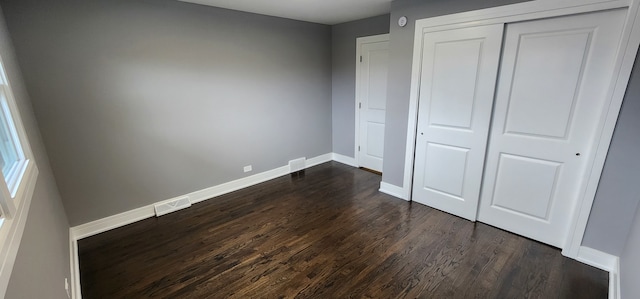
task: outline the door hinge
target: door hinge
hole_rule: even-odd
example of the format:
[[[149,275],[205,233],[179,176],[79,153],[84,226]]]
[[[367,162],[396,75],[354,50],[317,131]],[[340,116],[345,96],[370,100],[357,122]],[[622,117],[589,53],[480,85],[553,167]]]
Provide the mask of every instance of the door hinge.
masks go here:
[[[360,146],[358,146],[358,151],[360,151]]]
[[[362,105],[361,101],[359,104],[359,109],[361,109]]]
[[[360,62],[363,62],[363,56],[360,56]]]

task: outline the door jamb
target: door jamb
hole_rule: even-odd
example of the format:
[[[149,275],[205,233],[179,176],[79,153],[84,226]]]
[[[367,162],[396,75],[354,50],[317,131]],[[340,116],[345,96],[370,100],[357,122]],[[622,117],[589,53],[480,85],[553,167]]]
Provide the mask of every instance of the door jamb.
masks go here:
[[[356,65],[355,94],[354,104],[355,116],[355,131],[354,154],[355,163],[359,167],[361,166],[360,161],[360,152],[358,148],[360,141],[360,112],[359,105],[361,96],[360,92],[361,88],[361,69],[360,71],[361,63],[360,58],[363,54],[362,49],[363,44],[379,42],[389,41],[389,34],[381,34],[369,36],[356,38],[356,54],[355,59]]]
[[[588,156],[587,167],[581,189],[573,210],[565,242],[562,248],[562,254],[571,258],[577,258],[599,181],[630,76],[640,41],[640,27],[638,7],[640,0],[582,0],[550,1],[540,0],[430,18],[416,21],[414,41],[411,87],[409,105],[403,188],[403,195],[406,200],[411,200],[417,119],[421,65],[422,39],[423,33],[500,23],[507,23],[621,8],[627,8],[627,14],[616,56],[614,70],[607,93],[607,97],[591,147],[594,151]]]

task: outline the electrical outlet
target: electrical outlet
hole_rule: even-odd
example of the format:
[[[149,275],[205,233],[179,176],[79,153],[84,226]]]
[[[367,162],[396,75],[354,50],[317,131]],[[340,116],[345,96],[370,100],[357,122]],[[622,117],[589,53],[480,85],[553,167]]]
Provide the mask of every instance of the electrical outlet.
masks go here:
[[[65,288],[67,295],[69,299],[71,298],[70,290],[69,287],[68,278],[65,278]]]
[[[245,173],[248,172],[252,171],[252,167],[253,166],[249,165],[244,167],[244,171]]]

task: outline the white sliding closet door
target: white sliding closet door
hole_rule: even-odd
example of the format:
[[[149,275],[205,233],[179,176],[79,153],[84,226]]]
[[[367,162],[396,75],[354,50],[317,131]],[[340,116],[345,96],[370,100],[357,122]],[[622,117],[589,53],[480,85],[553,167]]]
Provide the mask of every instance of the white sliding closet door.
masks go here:
[[[495,108],[488,150],[479,217],[481,221],[554,246],[563,247],[575,202],[587,179],[586,158],[595,150],[592,145],[597,133],[596,129],[606,98],[606,93],[613,72],[615,55],[620,41],[625,14],[624,9],[509,24],[506,26],[502,62],[496,95]]]
[[[413,193],[413,200],[473,221],[476,219],[485,153],[501,47],[503,28],[501,24],[427,33],[424,34],[422,69],[421,75]]]

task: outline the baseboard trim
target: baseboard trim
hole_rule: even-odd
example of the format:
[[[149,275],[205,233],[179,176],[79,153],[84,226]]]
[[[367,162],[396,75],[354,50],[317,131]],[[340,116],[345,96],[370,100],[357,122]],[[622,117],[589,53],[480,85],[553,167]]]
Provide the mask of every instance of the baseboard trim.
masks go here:
[[[334,153],[332,153],[332,160],[349,166],[356,167],[356,168],[359,167],[357,162],[355,158],[346,156],[340,154]]]
[[[406,196],[403,188],[385,182],[381,182],[379,191],[398,198],[408,201],[408,197]]]
[[[172,200],[168,199],[128,211],[100,219],[76,226],[70,228],[70,240],[71,294],[73,299],[82,299],[81,291],[80,274],[78,256],[78,240],[85,238],[155,216],[154,205]],[[186,194],[181,196],[188,196],[192,204],[200,202],[270,180],[285,175],[289,174],[289,166],[287,165],[243,178]],[[332,160],[341,163],[357,168],[356,159],[333,153],[328,153],[305,160],[305,168],[312,167]]]
[[[289,173],[289,166],[282,166],[274,169],[250,176],[208,188],[200,190],[187,194],[193,204],[197,203],[222,195],[232,192],[282,176]]]
[[[200,202],[222,195],[245,188],[289,174],[289,166],[284,166],[254,175],[205,189],[190,193],[188,194],[193,204]],[[305,168],[307,168],[331,161],[332,155],[333,154],[329,153],[305,160]]]
[[[70,228],[69,233],[70,245],[71,295],[73,299],[82,299],[78,253],[78,240],[155,216],[154,205],[168,200],[164,200],[156,203],[97,220]],[[289,173],[288,165],[236,180],[186,194],[190,198],[192,203],[197,203],[285,175]],[[609,299],[620,299],[619,258],[610,254],[589,247],[581,246],[575,259],[586,264],[609,272]],[[305,168],[313,167],[331,160],[354,167],[358,167],[353,158],[334,153],[329,153],[305,160]],[[381,181],[379,191],[398,198],[409,201],[404,188]]]
[[[166,202],[168,200],[163,200],[158,202],[118,214],[110,216],[80,225],[72,227],[70,231],[72,238],[78,240],[133,223],[148,218],[155,216],[154,205],[160,203]],[[289,166],[283,166],[274,169],[243,178],[232,181],[208,188],[189,193],[181,196],[188,196],[193,204],[248,187],[254,185],[289,174]],[[306,160],[305,165],[306,168],[331,161],[333,157],[333,153],[328,153],[312,158]]]
[[[172,200],[168,199],[128,211],[107,217],[70,228],[70,256],[72,299],[82,299],[81,291],[80,274],[78,256],[78,240],[130,224],[148,218],[155,217],[154,205]],[[289,174],[289,166],[287,165],[247,177],[204,189],[189,193],[182,196],[188,196],[193,204],[200,202],[270,180],[285,175]],[[333,152],[308,159],[305,162],[305,168],[307,168],[331,161],[333,158]]]
[[[121,213],[80,225],[72,227],[70,230],[73,237],[78,240],[95,235],[139,221],[148,218],[155,216],[154,207],[155,204],[145,206]]]
[[[332,161],[333,159],[333,153],[328,153],[312,158],[306,160],[305,167],[308,168],[321,164]]]
[[[578,253],[575,259],[580,262],[600,269],[609,272],[608,299],[620,299],[620,288],[619,257],[585,246],[580,246]]]
[[[605,271],[612,272],[615,270],[617,257],[613,255],[585,246],[580,246],[576,260],[577,260],[588,265],[598,268]]]

